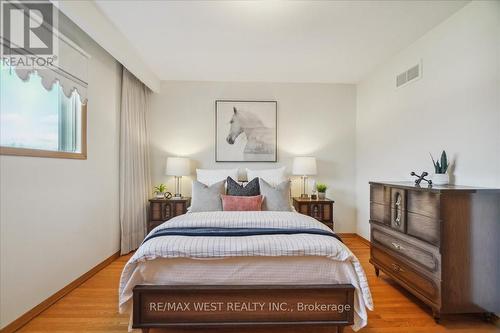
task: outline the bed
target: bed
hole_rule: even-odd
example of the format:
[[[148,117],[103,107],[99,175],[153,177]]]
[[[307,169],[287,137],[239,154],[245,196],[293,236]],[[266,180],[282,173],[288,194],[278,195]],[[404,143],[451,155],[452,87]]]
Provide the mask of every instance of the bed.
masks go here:
[[[259,212],[237,212],[217,211],[208,212],[190,213],[176,217],[152,230],[141,246],[126,264],[120,280],[119,307],[121,313],[131,312],[130,329],[139,328],[146,332],[151,328],[183,329],[239,327],[238,332],[249,327],[252,331],[269,328],[273,330],[283,327],[309,328],[313,325],[318,333],[322,329],[342,331],[343,326],[350,325],[356,331],[367,324],[367,310],[374,308],[364,272],[358,260],[346,246],[334,236],[331,230],[313,218],[294,212],[263,211]]]
[[[364,272],[356,257],[326,226],[312,218],[295,212],[261,211],[216,211],[191,213],[176,217],[152,230],[143,243],[127,263],[121,275],[119,291],[119,309],[121,313],[131,313],[130,329],[139,328],[146,332],[151,328],[167,328],[171,331],[201,328],[238,328],[238,332],[250,327],[251,331],[284,328],[289,332],[291,326],[297,329],[315,327],[315,331],[338,329],[340,333],[345,325],[352,325],[353,330],[358,330],[367,324],[367,309],[373,309],[371,295]]]

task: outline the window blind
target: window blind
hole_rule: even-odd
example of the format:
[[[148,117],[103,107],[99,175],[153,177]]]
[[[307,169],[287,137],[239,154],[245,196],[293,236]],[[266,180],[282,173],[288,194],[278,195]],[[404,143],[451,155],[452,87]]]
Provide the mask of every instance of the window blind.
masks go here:
[[[35,64],[30,66],[14,66],[16,74],[24,81],[29,80],[30,74],[36,71],[41,78],[43,87],[47,90],[51,90],[54,83],[58,81],[65,95],[69,98],[75,89],[84,105],[87,101],[88,75],[88,65],[90,57],[87,53],[67,37],[62,34],[54,28],[52,29],[58,44],[56,56],[57,60],[53,65],[39,66]],[[14,51],[19,47],[2,37],[1,43],[3,44],[3,56],[13,55],[14,56],[21,56],[20,52]],[[21,51],[36,58],[36,55],[24,49]],[[12,50],[11,45],[15,47]]]

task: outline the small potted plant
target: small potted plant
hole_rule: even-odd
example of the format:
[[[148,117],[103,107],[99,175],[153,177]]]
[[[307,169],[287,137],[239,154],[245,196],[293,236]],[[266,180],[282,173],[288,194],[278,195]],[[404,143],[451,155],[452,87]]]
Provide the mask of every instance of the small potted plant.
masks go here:
[[[321,183],[317,183],[316,186],[316,188],[318,192],[318,198],[321,199],[325,199],[326,193],[327,188],[328,188],[326,184]]]
[[[165,184],[162,183],[154,187],[154,189],[153,193],[155,194],[156,198],[165,198],[165,196],[167,188]]]
[[[431,154],[431,158],[434,166],[435,172],[432,179],[433,184],[438,185],[447,185],[449,182],[449,175],[445,172],[447,172],[449,166],[446,153],[443,149],[440,159],[441,160],[435,161]]]

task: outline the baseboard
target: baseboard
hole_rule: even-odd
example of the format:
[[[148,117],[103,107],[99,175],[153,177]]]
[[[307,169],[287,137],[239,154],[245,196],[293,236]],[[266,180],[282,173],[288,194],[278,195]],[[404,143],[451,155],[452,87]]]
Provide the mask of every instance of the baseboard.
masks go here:
[[[343,237],[352,238],[358,236],[354,233],[336,233],[338,236]]]
[[[370,241],[366,239],[358,234],[356,234],[357,237],[360,241],[369,246],[371,245]]]
[[[10,333],[14,332],[18,330],[25,325],[31,320],[70,292],[79,286],[83,283],[119,257],[121,253],[118,251],[69,284],[30,310],[0,330],[0,333]]]
[[[356,238],[358,239],[366,245],[370,246],[370,241],[355,233],[335,233],[338,235],[342,238]]]

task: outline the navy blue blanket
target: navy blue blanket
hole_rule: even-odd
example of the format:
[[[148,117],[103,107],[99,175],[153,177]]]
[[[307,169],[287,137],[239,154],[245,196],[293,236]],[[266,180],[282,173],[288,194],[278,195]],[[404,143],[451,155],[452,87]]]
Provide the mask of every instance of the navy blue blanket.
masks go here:
[[[314,228],[292,229],[270,228],[202,228],[190,227],[188,228],[169,228],[158,230],[144,240],[143,244],[149,240],[157,237],[168,236],[215,237],[238,237],[264,235],[279,235],[302,234],[313,234],[333,237],[342,242],[341,238],[334,233],[320,229]]]

